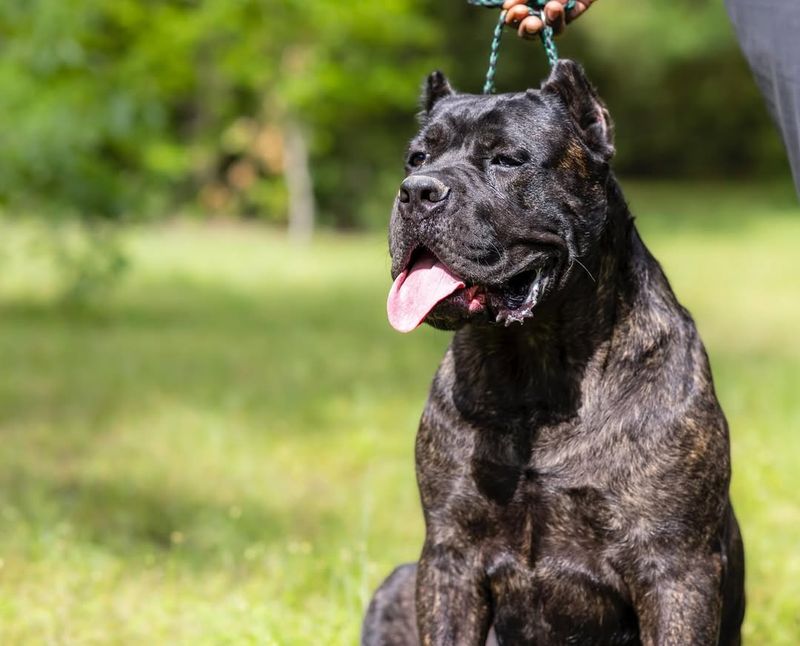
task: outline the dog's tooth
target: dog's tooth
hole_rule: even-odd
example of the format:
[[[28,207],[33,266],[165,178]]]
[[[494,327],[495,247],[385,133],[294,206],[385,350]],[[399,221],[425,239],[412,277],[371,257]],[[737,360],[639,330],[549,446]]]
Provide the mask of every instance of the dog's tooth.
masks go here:
[[[525,308],[529,313],[538,300],[539,292],[541,283],[542,275],[541,269],[537,273],[536,277],[532,284],[528,294],[526,301],[530,306]]]

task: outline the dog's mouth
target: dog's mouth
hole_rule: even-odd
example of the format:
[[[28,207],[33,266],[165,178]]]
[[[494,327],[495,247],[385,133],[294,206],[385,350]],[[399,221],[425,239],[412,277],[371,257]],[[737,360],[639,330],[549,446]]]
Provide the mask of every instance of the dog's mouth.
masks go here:
[[[508,326],[514,323],[521,323],[526,319],[533,316],[533,310],[543,296],[547,282],[548,273],[543,266],[533,270],[523,271],[512,278],[506,287],[502,289],[493,297],[496,321]]]
[[[390,324],[398,331],[405,333],[416,329],[441,304],[449,310],[472,316],[480,315],[508,326],[514,323],[521,323],[532,316],[534,309],[544,294],[548,283],[548,273],[544,267],[523,270],[515,275],[501,287],[473,284],[457,275],[428,250],[421,247],[412,254],[404,270],[397,276],[390,290],[387,302],[387,311]]]

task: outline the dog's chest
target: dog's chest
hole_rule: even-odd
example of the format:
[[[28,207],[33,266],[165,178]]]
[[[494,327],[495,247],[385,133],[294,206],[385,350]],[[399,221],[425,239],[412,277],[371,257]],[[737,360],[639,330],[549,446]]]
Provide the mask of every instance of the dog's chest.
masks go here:
[[[535,434],[520,432],[516,424],[488,433],[477,430],[466,443],[462,432],[458,445],[441,446],[429,455],[425,442],[418,453],[421,486],[426,507],[446,523],[428,528],[432,533],[458,531],[463,544],[477,546],[482,553],[496,611],[498,635],[504,633],[505,643],[636,643],[636,625],[626,587],[610,561],[616,550],[619,504],[605,476],[603,448],[576,441],[581,430],[567,426],[541,429]],[[548,437],[572,437],[576,440],[570,447],[548,442]],[[581,641],[584,626],[586,635],[603,635],[604,642]],[[446,454],[453,460],[428,462],[426,457]],[[510,618],[507,626],[502,625],[504,613]]]
[[[495,610],[496,630],[505,643],[535,643],[638,644],[637,626],[630,598],[622,578],[613,566],[611,556],[616,551],[609,528],[613,504],[601,490],[588,487],[560,487],[555,479],[529,472],[520,485],[514,498],[502,511],[496,506],[494,520],[498,536],[485,541],[486,569]]]
[[[615,549],[618,508],[617,500],[601,477],[588,482],[579,468],[545,466],[533,460],[524,466],[494,464],[491,468],[478,459],[473,462],[472,478],[478,506],[489,520],[489,530],[486,535],[487,543],[500,545],[512,551],[531,573],[548,576],[561,567],[581,576],[598,578],[612,576],[612,571],[607,564],[608,557]]]

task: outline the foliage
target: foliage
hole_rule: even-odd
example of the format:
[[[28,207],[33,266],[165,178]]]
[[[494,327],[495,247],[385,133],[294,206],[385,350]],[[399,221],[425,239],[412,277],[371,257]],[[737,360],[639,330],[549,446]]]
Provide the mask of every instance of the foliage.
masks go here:
[[[0,638],[1,643],[150,644],[354,644],[368,595],[394,564],[417,558],[423,531],[413,469],[413,437],[429,381],[449,336],[424,328],[407,337],[390,331],[383,308],[389,277],[385,243],[380,237],[320,237],[310,249],[291,249],[284,238],[250,225],[172,225],[129,230],[125,242],[134,263],[127,279],[100,308],[66,313],[51,306],[58,275],[32,264],[28,254],[6,258],[0,288],[0,526]],[[800,509],[797,496],[800,411],[797,270],[800,218],[791,188],[670,184],[629,187],[629,196],[647,242],[662,262],[679,296],[695,316],[710,353],[717,389],[730,423],[733,446],[733,497],[746,540],[748,601],[745,635],[747,643],[793,646],[800,642]],[[4,239],[24,232],[25,222],[0,230]]]
[[[416,16],[412,0],[365,4],[357,10],[335,1],[285,2],[269,8],[261,0],[150,1],[38,0],[28,3],[6,3],[0,10],[0,32],[8,36],[0,42],[0,114],[7,125],[1,136],[6,161],[0,169],[0,198],[16,208],[50,206],[56,211],[117,216],[129,211],[161,214],[170,206],[186,205],[198,192],[206,209],[259,213],[281,211],[274,178],[281,165],[279,124],[285,113],[296,113],[319,130],[314,142],[321,155],[331,148],[323,133],[336,127],[356,132],[365,113],[395,110],[414,101],[413,94],[394,90],[410,72],[414,87],[425,66],[413,66],[415,46],[432,41],[432,31]],[[300,15],[315,16],[305,25],[292,26]],[[334,184],[341,180],[331,168],[324,176]],[[388,54],[407,59],[401,66]],[[385,53],[377,58],[371,52],[381,47]]]

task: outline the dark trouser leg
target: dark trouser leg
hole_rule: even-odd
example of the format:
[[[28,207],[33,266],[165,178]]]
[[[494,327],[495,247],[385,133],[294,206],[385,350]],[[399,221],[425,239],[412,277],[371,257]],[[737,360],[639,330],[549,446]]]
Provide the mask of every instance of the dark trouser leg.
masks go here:
[[[797,189],[800,196],[800,37],[800,2],[793,0],[726,0],[726,6],[741,46],[771,114],[779,126],[792,168]]]

